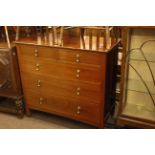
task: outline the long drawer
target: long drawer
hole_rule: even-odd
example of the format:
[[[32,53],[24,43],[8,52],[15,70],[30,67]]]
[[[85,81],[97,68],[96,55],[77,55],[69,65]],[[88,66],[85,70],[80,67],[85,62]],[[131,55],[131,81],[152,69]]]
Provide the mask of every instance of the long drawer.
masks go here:
[[[60,77],[63,79],[74,79],[86,81],[95,82],[99,82],[104,80],[104,74],[103,67],[101,66],[95,67],[91,67],[83,65],[78,66],[73,64],[73,65],[68,64],[64,63],[57,63],[49,60],[45,60],[43,59],[39,61],[36,61],[32,59],[27,59],[27,57],[23,57],[19,59],[20,68],[21,72],[33,73],[42,75],[49,75],[55,77]]]
[[[76,50],[59,48],[51,47],[43,47],[31,45],[27,46],[28,45],[18,45],[18,48],[20,52],[18,52],[19,57],[23,56],[27,56],[32,57],[37,59],[38,58],[44,58],[56,60],[66,61],[80,63],[92,64],[99,65],[104,64],[106,59],[106,54],[101,53],[97,52],[99,53],[84,51]]]
[[[75,119],[80,120],[84,122],[88,122],[95,125],[98,125],[100,121],[100,106],[90,102],[88,103],[81,102],[74,100],[66,99],[62,99],[55,97],[45,97],[41,94],[30,91],[25,91],[24,93],[26,102],[32,110],[33,109],[53,113],[64,116],[67,116]]]
[[[47,76],[41,75],[39,76],[35,74],[28,74],[23,72],[22,75],[23,75],[22,77],[23,89],[26,90],[33,90],[49,96],[63,96],[80,100],[87,101],[92,101],[96,103],[100,103],[103,102],[103,85],[100,83],[92,83],[78,82],[67,80],[62,80],[49,77],[51,76]]]

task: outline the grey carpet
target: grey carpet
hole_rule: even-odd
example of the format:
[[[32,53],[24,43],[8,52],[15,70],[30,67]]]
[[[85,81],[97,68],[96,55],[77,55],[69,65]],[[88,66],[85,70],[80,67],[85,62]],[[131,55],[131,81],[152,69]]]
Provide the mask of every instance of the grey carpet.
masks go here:
[[[24,118],[20,119],[15,116],[17,115],[12,115],[4,113],[0,113],[0,128],[3,129],[93,129],[94,127],[88,125],[75,121],[61,117],[45,113],[34,111],[33,111],[31,117],[24,116]]]

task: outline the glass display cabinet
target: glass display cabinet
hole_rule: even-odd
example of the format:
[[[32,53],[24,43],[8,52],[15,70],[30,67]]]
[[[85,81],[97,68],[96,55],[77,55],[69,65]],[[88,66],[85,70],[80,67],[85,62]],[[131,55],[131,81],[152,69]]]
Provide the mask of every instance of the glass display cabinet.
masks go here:
[[[13,41],[15,41],[16,32],[16,28],[12,27],[1,26],[0,29],[0,96],[12,99],[15,101],[15,106],[12,106],[12,104],[6,102],[6,103],[1,102],[0,105],[0,111],[4,112],[15,113],[13,114],[18,114],[19,118],[23,116],[23,112],[22,93],[20,79],[18,64],[16,50],[15,46],[13,43]]]
[[[128,126],[142,128],[155,128],[155,27],[148,27],[144,26],[140,27],[133,26],[131,27],[123,27],[122,30],[123,57],[121,75],[121,94],[118,118],[117,123],[120,126]]]

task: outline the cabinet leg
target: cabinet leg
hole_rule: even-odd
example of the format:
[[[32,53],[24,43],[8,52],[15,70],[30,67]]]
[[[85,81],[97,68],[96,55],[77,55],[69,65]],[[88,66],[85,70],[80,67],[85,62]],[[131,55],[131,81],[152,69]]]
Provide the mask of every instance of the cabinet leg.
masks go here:
[[[23,103],[22,99],[19,99],[15,101],[16,105],[16,107],[18,115],[19,118],[23,118],[24,114],[24,110]]]
[[[102,121],[98,127],[100,129],[104,129],[104,122]]]
[[[28,106],[26,105],[25,109],[26,113],[26,116],[30,117],[32,115],[30,110]]]
[[[30,110],[26,110],[26,116],[30,117],[32,115]]]

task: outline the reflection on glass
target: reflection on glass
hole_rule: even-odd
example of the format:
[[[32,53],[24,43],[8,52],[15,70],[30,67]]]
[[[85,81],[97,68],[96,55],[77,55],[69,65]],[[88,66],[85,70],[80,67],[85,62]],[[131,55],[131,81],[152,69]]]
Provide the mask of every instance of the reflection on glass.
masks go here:
[[[59,46],[63,47],[74,48],[92,50],[96,50],[103,51],[108,49],[117,42],[118,39],[117,30],[115,27],[105,26],[78,26],[70,27],[72,26],[37,26],[33,27],[29,26],[31,27],[26,27],[23,32],[23,27],[20,27],[18,41],[26,43],[30,43],[42,45],[53,46]],[[22,34],[25,33],[25,35]],[[33,36],[37,35],[36,36],[36,37]]]

